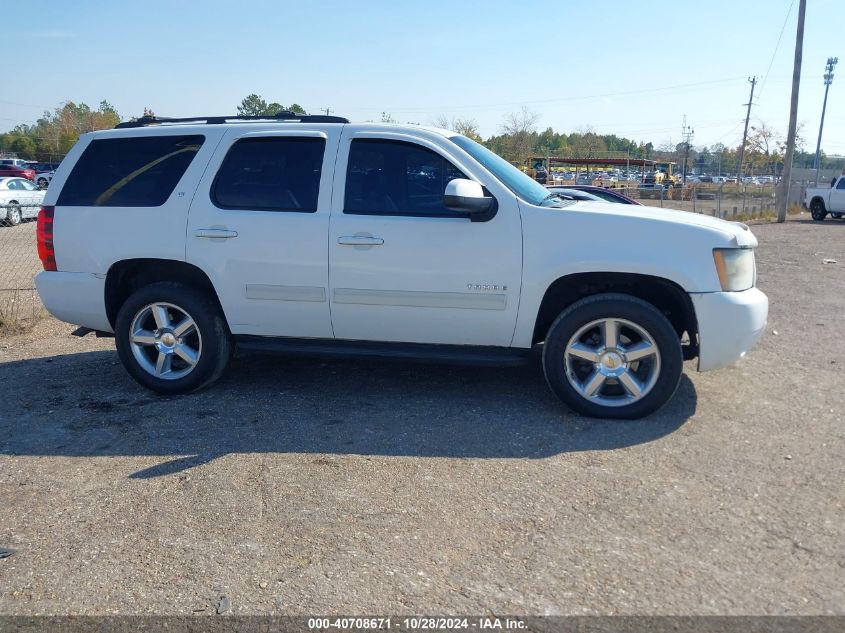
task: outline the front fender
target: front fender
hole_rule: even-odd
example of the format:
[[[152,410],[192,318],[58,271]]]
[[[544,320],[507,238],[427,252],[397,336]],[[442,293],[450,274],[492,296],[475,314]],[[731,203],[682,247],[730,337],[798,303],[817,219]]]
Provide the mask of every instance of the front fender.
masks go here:
[[[686,292],[712,292],[721,290],[712,254],[713,248],[757,244],[752,235],[738,228],[729,233],[717,227],[681,221],[667,221],[665,217],[653,218],[631,215],[612,207],[630,207],[630,205],[603,205],[595,211],[582,211],[575,205],[569,208],[553,209],[530,207],[523,209],[523,283],[513,345],[519,347],[531,347],[537,315],[547,289],[559,278],[579,273],[632,273],[664,279],[677,285]]]

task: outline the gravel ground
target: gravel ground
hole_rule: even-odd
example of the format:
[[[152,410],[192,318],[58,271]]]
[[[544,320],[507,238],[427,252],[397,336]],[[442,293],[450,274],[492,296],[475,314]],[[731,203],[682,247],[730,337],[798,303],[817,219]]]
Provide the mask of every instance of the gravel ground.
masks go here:
[[[0,562],[0,614],[227,613],[810,614],[845,614],[843,365],[842,316],[845,311],[845,222],[759,224],[759,285],[771,298],[770,324],[760,347],[736,367],[699,376],[689,362],[679,391],[669,407],[636,423],[589,420],[570,414],[548,391],[538,367],[489,368],[252,357],[237,358],[220,384],[198,395],[157,398],[133,384],[119,365],[110,339],[70,338],[71,326],[45,319],[29,334],[0,339],[0,378],[5,386],[0,420],[0,545],[17,551]]]

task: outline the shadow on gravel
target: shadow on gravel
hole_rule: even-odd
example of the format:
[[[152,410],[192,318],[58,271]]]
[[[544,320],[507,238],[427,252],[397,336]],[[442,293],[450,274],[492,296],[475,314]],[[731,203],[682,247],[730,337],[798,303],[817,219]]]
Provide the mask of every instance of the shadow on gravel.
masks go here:
[[[836,219],[828,215],[823,221],[817,221],[813,220],[809,217],[792,220],[792,223],[814,225],[822,227],[845,227],[845,219]]]
[[[131,475],[135,478],[149,478],[175,473],[232,453],[313,453],[466,458],[541,458],[573,451],[610,450],[654,441],[678,429],[695,412],[697,397],[692,383],[685,375],[673,400],[658,413],[639,421],[593,420],[571,414],[548,390],[539,367],[465,367],[364,360],[326,360],[252,356],[235,358],[226,376],[216,385],[200,393],[175,397],[158,397],[134,384],[119,365],[115,352],[91,352],[0,364],[0,383],[17,387],[5,390],[0,417],[0,454],[48,456],[170,456],[164,463]]]

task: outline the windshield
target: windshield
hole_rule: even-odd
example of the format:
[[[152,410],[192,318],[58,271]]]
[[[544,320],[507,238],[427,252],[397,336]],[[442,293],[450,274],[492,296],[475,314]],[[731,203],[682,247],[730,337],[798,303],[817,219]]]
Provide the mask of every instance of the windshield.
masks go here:
[[[495,176],[498,180],[519,197],[533,205],[556,206],[561,202],[556,195],[496,154],[477,143],[464,136],[454,136],[449,139],[468,153]]]

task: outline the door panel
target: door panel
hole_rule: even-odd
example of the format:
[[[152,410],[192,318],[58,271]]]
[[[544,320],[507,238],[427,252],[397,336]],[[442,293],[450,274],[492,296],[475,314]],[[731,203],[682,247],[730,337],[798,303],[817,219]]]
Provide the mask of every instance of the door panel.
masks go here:
[[[839,179],[837,186],[830,191],[830,211],[840,213],[845,212],[845,176]]]
[[[327,236],[334,164],[339,136],[338,127],[313,128],[298,125],[296,131],[245,133],[235,126],[227,133],[204,176],[190,211],[187,242],[187,260],[205,270],[213,281],[233,334],[326,338],[333,337],[327,297],[328,279]],[[313,143],[324,144],[321,160],[315,157]]]
[[[446,344],[509,346],[513,336],[520,290],[522,251],[521,221],[515,198],[497,194],[498,211],[490,221],[472,222],[469,217],[444,210],[441,203],[445,183],[459,171],[471,178],[470,169],[444,147],[423,139],[396,136],[392,142],[410,144],[407,149],[382,148],[378,139],[368,138],[366,134],[344,131],[338,158],[329,236],[330,294],[333,328],[337,339]],[[359,146],[348,156],[353,143],[366,140],[376,157],[363,157]],[[385,160],[376,158],[381,151]],[[438,158],[448,161],[439,165]]]

